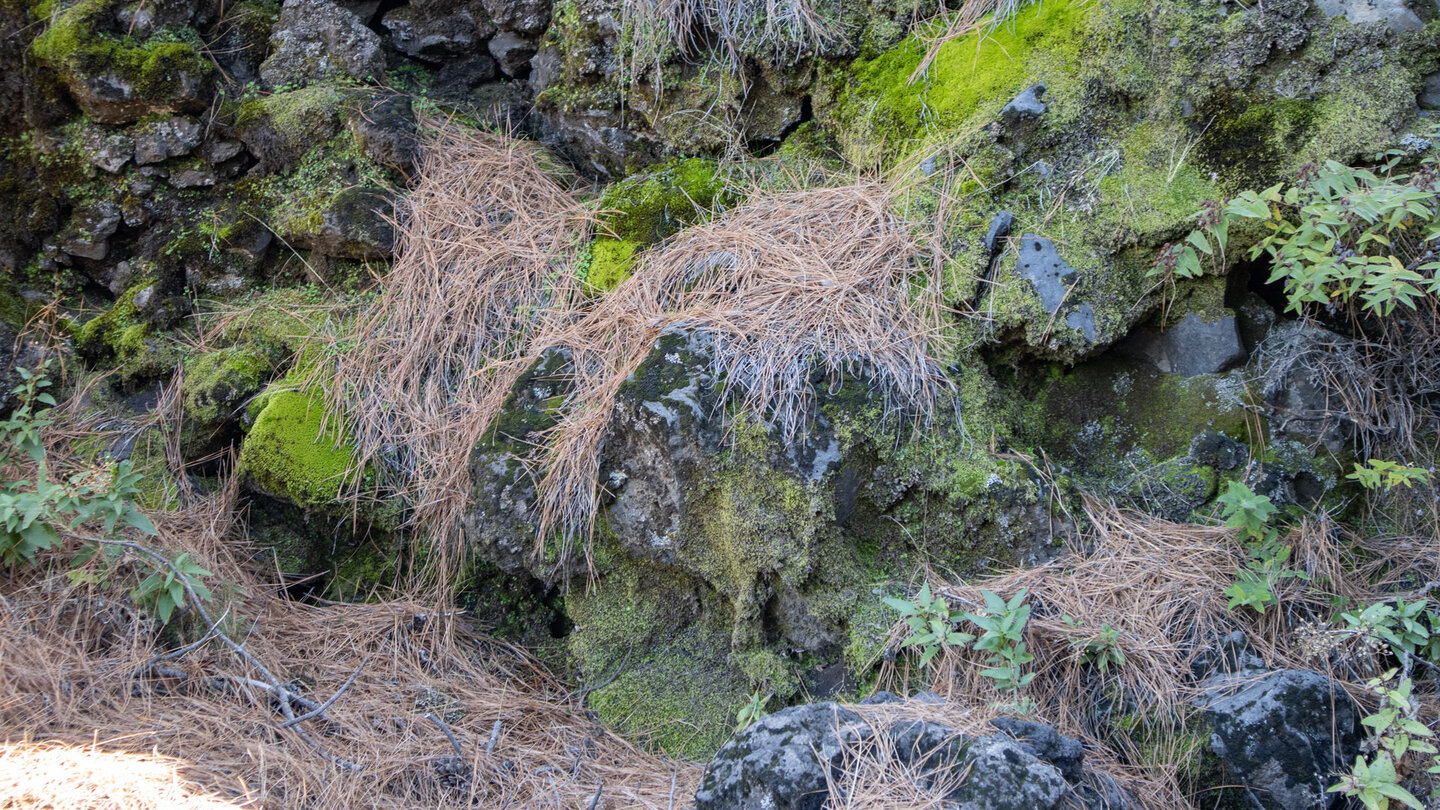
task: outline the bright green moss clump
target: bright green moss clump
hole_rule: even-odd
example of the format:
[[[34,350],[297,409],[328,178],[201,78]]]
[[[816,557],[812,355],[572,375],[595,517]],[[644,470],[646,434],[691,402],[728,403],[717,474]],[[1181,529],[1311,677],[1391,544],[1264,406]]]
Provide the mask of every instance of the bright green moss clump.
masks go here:
[[[669,162],[649,172],[614,183],[605,190],[599,201],[599,234],[589,247],[579,266],[582,279],[591,293],[605,293],[630,276],[638,251],[699,220],[710,211],[731,203],[739,196],[726,186],[726,178],[714,161],[694,158]]]
[[[318,392],[281,389],[267,394],[251,429],[242,446],[238,469],[265,492],[286,499],[302,507],[322,506],[334,502],[349,479],[355,455],[354,445],[338,433],[332,418],[326,425],[323,398]]]
[[[891,150],[928,132],[959,129],[980,109],[989,118],[1033,79],[1027,74],[1031,59],[1039,51],[1078,53],[1085,5],[1067,0],[1049,0],[1018,12],[1012,19],[989,33],[984,31],[955,39],[941,47],[926,76],[910,83],[928,49],[918,36],[911,36],[895,48],[872,59],[858,59],[845,73],[850,85],[843,94],[837,121],[841,127],[841,140],[851,159],[866,165],[881,157],[877,150]]]
[[[613,289],[630,276],[633,271],[638,244],[632,240],[620,240],[602,236],[595,239],[589,247],[590,261],[582,279],[588,289],[594,293],[603,293]]]

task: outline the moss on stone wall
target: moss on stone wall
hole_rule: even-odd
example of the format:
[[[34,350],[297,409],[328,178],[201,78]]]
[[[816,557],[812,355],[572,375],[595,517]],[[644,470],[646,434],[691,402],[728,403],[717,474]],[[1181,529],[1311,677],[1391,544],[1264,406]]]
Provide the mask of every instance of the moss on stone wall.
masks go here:
[[[186,91],[185,83],[209,79],[213,71],[211,63],[200,54],[204,44],[192,29],[164,28],[145,39],[128,36],[112,36],[100,32],[104,18],[111,10],[112,0],[80,0],[68,7],[54,6],[49,26],[33,40],[30,52],[57,72],[76,89],[88,78],[108,74],[133,87],[139,103],[163,110],[169,98]],[[83,104],[86,94],[78,92]]]

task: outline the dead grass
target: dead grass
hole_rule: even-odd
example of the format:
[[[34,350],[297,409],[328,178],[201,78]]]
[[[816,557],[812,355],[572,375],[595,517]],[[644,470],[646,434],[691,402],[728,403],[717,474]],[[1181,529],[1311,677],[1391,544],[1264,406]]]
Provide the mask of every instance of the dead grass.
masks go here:
[[[943,356],[939,280],[923,268],[914,231],[890,211],[891,186],[874,181],[792,192],[752,194],[749,201],[707,223],[687,229],[659,248],[642,254],[634,274],[578,319],[541,336],[536,345],[565,346],[573,355],[574,386],[557,427],[550,433],[540,488],[540,543],[558,533],[562,543],[562,563],[578,542],[586,541],[602,495],[597,486],[599,458],[617,391],[667,329],[684,329],[702,335],[713,344],[713,372],[739,411],[774,427],[784,443],[799,437],[814,414],[816,370],[833,386],[846,379],[864,379],[895,414],[925,420],[940,412],[949,384],[935,357]]]
[[[470,489],[465,462],[532,355],[529,339],[550,317],[568,318],[578,304],[579,288],[570,266],[587,230],[586,217],[574,196],[554,182],[554,168],[535,144],[456,126],[435,125],[424,147],[419,180],[402,204],[397,224],[396,260],[379,296],[338,348],[339,359],[327,384],[332,401],[349,421],[357,440],[359,465],[373,464],[414,509],[416,524],[425,526],[437,542],[449,539]]]
[[[344,344],[330,387],[332,405],[349,418],[360,448],[359,461],[389,472],[389,483],[415,508],[415,523],[436,541],[452,536],[469,491],[467,457],[498,413],[516,378],[548,347],[570,351],[572,393],[559,409],[560,423],[526,461],[539,483],[537,550],[559,538],[558,571],[568,572],[589,535],[602,496],[597,479],[599,458],[617,391],[666,329],[690,329],[714,343],[715,372],[741,411],[774,426],[785,441],[795,439],[813,413],[817,367],[832,385],[849,378],[864,378],[895,414],[923,420],[939,415],[949,385],[935,358],[944,355],[939,282],[913,226],[891,212],[897,185],[872,180],[783,193],[751,189],[749,201],[642,253],[632,277],[596,301],[582,298],[570,262],[589,225],[574,199],[549,179],[544,161],[530,144],[443,127],[426,149],[420,181],[405,206],[395,267],[376,301]],[[780,186],[800,184],[800,178],[771,178]]]
[[[179,806],[212,806],[220,800],[256,808],[351,807],[668,808],[694,790],[699,769],[644,753],[596,725],[566,689],[523,651],[479,635],[459,612],[406,598],[370,604],[305,605],[285,598],[274,583],[252,571],[234,511],[234,486],[209,494],[193,492],[183,510],[151,514],[161,533],[146,544],[171,556],[182,550],[213,573],[209,626],[193,608],[175,628],[163,629],[131,606],[127,593],[144,571],[130,551],[101,569],[99,558],[72,572],[67,562],[74,545],[44,557],[36,567],[6,573],[0,596],[0,807]],[[81,429],[61,424],[49,441],[52,472],[68,476],[88,469],[64,447]],[[35,775],[25,763],[51,761],[56,770]],[[174,774],[172,795],[161,791],[164,774]],[[112,778],[117,763],[136,763],[121,777]],[[239,654],[218,633],[244,648]]]
[[[1291,532],[1295,566],[1324,586],[1306,587],[1301,579],[1283,581],[1280,605],[1259,618],[1246,611],[1228,612],[1223,590],[1245,558],[1233,530],[1215,526],[1179,524],[1090,502],[1086,512],[1092,528],[1087,545],[1052,563],[967,583],[950,583],[932,577],[931,587],[955,608],[975,611],[985,605],[980,591],[987,589],[1007,599],[1025,587],[1033,612],[1026,631],[1026,646],[1036,659],[1026,670],[1039,674],[1024,694],[1036,703],[1036,717],[1085,742],[1091,762],[1153,809],[1188,807],[1179,766],[1191,759],[1190,742],[1176,733],[1190,710],[1187,704],[1197,693],[1192,666],[1228,632],[1244,629],[1255,653],[1270,667],[1316,669],[1336,677],[1357,699],[1368,700],[1361,682],[1377,673],[1378,659],[1355,645],[1356,639],[1326,630],[1327,644],[1296,644],[1304,629],[1331,612],[1327,596],[1341,595],[1366,605],[1394,587],[1379,572],[1396,577],[1398,559],[1344,560],[1339,550],[1350,544],[1333,523],[1309,521]],[[985,655],[968,648],[946,647],[924,679],[951,702],[941,710],[956,713],[957,729],[970,730],[988,723],[1010,699],[980,674]],[[1098,640],[1102,625],[1117,629],[1125,662],[1102,675],[1083,660],[1084,644]],[[1096,702],[1119,695],[1143,725],[1131,734],[1112,735],[1097,725]],[[901,686],[918,675],[905,658],[882,665],[882,681]],[[910,633],[908,626],[898,621],[889,636],[892,649]],[[1135,743],[1143,738],[1147,744],[1142,752]]]

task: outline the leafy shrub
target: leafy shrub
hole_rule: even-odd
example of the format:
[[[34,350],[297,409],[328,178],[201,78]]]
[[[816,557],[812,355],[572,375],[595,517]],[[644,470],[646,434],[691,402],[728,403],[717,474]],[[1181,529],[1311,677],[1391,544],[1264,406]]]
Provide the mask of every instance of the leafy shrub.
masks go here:
[[[125,558],[138,564],[145,577],[130,593],[132,601],[166,625],[188,596],[207,602],[213,597],[200,578],[212,576],[183,553],[172,559],[123,537],[126,528],[151,537],[158,533],[153,523],[133,502],[142,476],[132,470],[129,460],[117,462],[104,471],[84,470],[61,480],[52,480],[45,444],[45,430],[54,423],[47,413],[55,404],[43,366],[34,370],[16,368],[22,382],[14,388],[17,404],[8,419],[0,421],[0,470],[33,470],[33,478],[16,478],[0,483],[0,564],[10,568],[34,566],[40,553],[59,549],[67,540],[79,546],[72,558],[71,582],[95,582],[109,587],[113,564]],[[79,570],[95,562],[99,571]]]

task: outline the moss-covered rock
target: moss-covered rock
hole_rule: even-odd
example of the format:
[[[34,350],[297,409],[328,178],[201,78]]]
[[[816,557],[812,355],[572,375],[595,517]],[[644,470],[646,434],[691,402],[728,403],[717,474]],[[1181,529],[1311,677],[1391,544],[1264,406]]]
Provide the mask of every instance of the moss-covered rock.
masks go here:
[[[345,436],[334,418],[327,418],[323,394],[313,390],[297,389],[290,385],[282,384],[265,393],[255,406],[256,416],[242,446],[238,471],[260,491],[302,507],[327,507],[337,504],[341,493],[356,483],[354,470],[355,454],[353,443]]]
[[[96,120],[109,123],[122,123],[136,120],[153,112],[202,111],[211,96],[213,67],[201,54],[204,44],[193,29],[179,27],[163,28],[144,38],[109,33],[115,26],[116,3],[112,0],[79,0],[68,5],[53,4],[49,27],[32,42],[31,50],[34,56],[58,72],[83,110]]]
[[[191,459],[200,458],[224,446],[239,435],[239,420],[250,398],[259,393],[273,370],[271,357],[267,353],[251,348],[231,347],[192,356],[185,360],[180,394],[184,408],[184,419],[181,440],[182,455]]]
[[[172,336],[159,332],[141,311],[139,303],[152,301],[155,296],[155,285],[144,279],[131,285],[107,311],[83,323],[75,333],[75,347],[83,358],[93,363],[115,362],[119,381],[124,387],[132,389],[157,380],[171,373],[183,358],[183,351]]]

